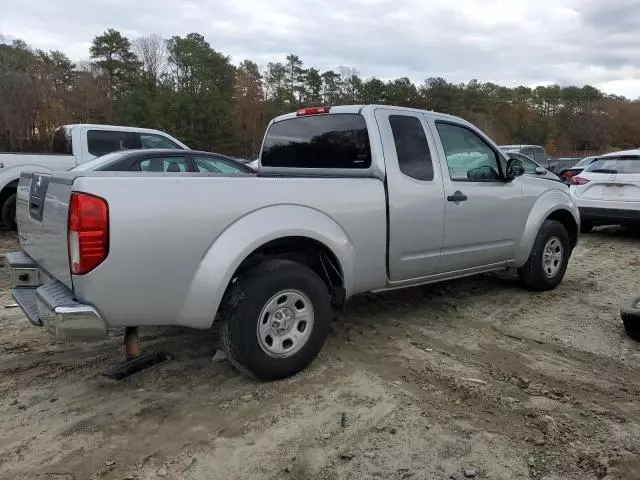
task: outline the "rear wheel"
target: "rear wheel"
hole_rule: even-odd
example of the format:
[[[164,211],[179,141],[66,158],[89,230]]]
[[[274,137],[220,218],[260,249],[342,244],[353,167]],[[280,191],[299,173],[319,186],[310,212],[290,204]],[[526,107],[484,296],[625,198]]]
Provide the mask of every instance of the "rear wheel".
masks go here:
[[[535,291],[543,291],[556,288],[563,279],[571,252],[570,240],[566,230],[560,222],[553,220],[546,220],[539,231],[527,262],[518,272],[519,277],[526,288]]]
[[[2,205],[0,213],[1,219],[5,227],[11,230],[17,230],[16,215],[16,193],[13,193],[7,197]]]
[[[304,265],[286,260],[268,260],[254,267],[237,278],[225,296],[221,310],[221,334],[224,351],[232,364],[247,374],[265,381],[276,380],[294,375],[308,366],[318,354],[325,341],[332,318],[330,298],[325,285],[316,273]]]

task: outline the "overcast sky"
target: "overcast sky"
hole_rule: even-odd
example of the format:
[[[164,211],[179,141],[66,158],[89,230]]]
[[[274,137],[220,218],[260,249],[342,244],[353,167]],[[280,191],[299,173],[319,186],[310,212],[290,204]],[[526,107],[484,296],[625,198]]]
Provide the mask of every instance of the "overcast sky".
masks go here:
[[[20,38],[36,48],[62,50],[75,60],[87,59],[91,39],[108,28],[115,28],[130,38],[155,33],[166,37],[201,32],[215,49],[230,56],[235,63],[247,58],[262,64],[272,61],[282,61],[289,52],[299,55],[306,65],[322,69],[336,68],[341,65],[355,68],[365,77],[376,76],[384,80],[406,75],[420,84],[426,77],[439,76],[455,82],[466,82],[474,78],[510,86],[558,83],[580,85],[591,84],[605,91],[635,99],[640,96],[640,0],[189,0],[4,0],[0,13],[0,33],[9,38]]]

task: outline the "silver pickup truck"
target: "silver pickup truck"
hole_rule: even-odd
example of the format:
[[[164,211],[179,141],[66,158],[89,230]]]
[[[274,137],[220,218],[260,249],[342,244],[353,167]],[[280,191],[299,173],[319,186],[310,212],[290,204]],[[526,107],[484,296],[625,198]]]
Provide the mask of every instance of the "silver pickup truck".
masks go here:
[[[12,275],[14,297],[33,324],[44,325],[57,336],[91,338],[112,327],[174,325],[206,330],[219,319],[223,346],[231,363],[261,380],[284,378],[304,369],[316,356],[324,343],[333,314],[350,296],[437,282],[485,272],[514,269],[527,289],[540,291],[555,288],[561,281],[579,233],[579,215],[563,183],[524,175],[521,159],[507,160],[492,141],[472,124],[456,117],[414,109],[370,105],[309,108],[271,120],[263,142],[258,173],[234,175],[126,172],[23,173],[18,188],[18,225],[22,251],[5,256]]]

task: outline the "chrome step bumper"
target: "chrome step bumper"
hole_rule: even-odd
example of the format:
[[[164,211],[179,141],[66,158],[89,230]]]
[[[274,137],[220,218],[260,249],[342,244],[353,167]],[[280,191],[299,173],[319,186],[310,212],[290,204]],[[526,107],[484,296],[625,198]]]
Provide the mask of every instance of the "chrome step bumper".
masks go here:
[[[37,326],[43,326],[58,339],[67,339],[90,340],[105,337],[107,330],[106,323],[94,307],[76,301],[72,292],[67,286],[56,280],[49,278],[25,252],[14,252],[5,255],[5,265],[10,275],[12,296],[30,322]]]

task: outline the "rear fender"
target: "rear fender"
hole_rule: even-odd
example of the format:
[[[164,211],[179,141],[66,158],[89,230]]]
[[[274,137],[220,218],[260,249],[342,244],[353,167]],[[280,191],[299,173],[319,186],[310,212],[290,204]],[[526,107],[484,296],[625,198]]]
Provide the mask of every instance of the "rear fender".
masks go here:
[[[555,212],[559,210],[564,210],[570,213],[576,223],[577,231],[579,231],[580,219],[578,210],[567,193],[553,189],[545,192],[539,196],[529,214],[515,258],[514,266],[518,268],[523,266],[527,261],[538,233],[542,225],[547,218]]]
[[[345,231],[332,219],[320,211],[296,205],[279,205],[266,207],[249,213],[232,224],[216,238],[203,258],[191,284],[181,311],[179,324],[186,325],[197,328],[207,328],[211,326],[224,294],[238,267],[250,254],[263,245],[271,241],[290,236],[305,237],[318,241],[330,249],[334,253],[340,264],[344,278],[344,285],[347,297],[352,290],[353,274],[353,245]]]

